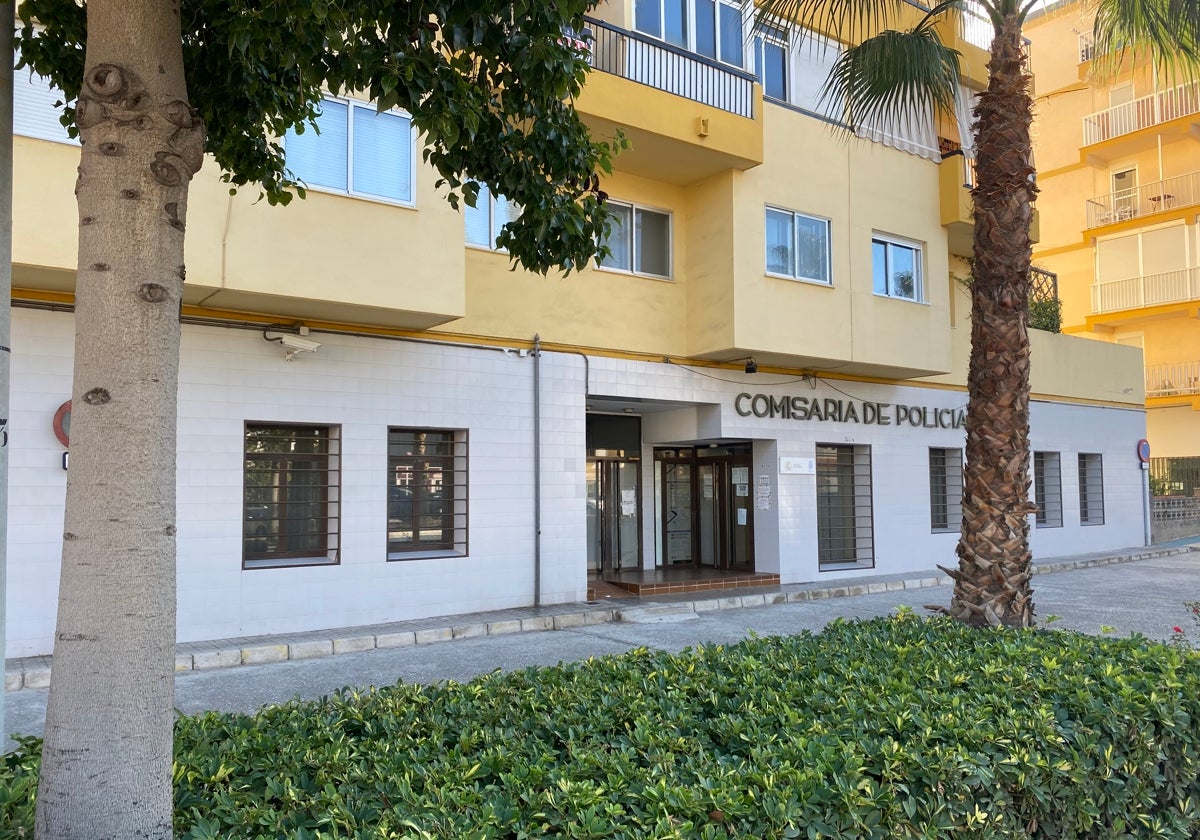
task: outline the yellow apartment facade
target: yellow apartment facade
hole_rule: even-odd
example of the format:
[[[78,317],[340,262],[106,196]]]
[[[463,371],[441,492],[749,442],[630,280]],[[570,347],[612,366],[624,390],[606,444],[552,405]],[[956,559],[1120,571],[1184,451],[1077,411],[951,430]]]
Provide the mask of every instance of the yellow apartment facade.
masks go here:
[[[179,403],[179,640],[186,641],[389,622],[432,615],[584,600],[599,579],[638,593],[915,572],[952,562],[959,527],[969,305],[962,285],[970,252],[969,151],[949,119],[934,115],[847,141],[817,110],[816,94],[839,45],[785,29],[753,33],[740,4],[723,0],[629,0],[602,4],[580,34],[594,67],[577,107],[598,135],[621,129],[633,143],[603,184],[616,217],[607,261],[566,278],[513,272],[494,234],[515,209],[497,195],[460,214],[438,193],[406,116],[346,96],[327,97],[320,132],[285,137],[290,167],[310,185],[308,199],[273,209],[246,192],[231,196],[210,165],[192,184]],[[48,653],[52,637],[68,428],[76,217],[72,187],[78,152],[56,123],[44,81],[18,77],[9,627],[9,655]],[[1132,447],[1146,433],[1137,350],[1035,331],[1032,425],[1036,470],[1035,552],[1043,556],[1142,543],[1142,478]],[[983,85],[978,21],[944,34],[965,52],[964,92]]]
[[[1148,436],[1154,460],[1152,478],[1156,495],[1191,494],[1200,484],[1200,472],[1190,466],[1200,453],[1200,240],[1197,236],[1200,191],[1200,86],[1145,66],[1125,66],[1117,73],[1095,73],[1091,14],[1079,1],[1057,4],[1027,25],[1037,76],[1035,152],[1039,168],[1041,241],[1034,251],[1034,263],[1058,274],[1065,332],[1143,350]]]

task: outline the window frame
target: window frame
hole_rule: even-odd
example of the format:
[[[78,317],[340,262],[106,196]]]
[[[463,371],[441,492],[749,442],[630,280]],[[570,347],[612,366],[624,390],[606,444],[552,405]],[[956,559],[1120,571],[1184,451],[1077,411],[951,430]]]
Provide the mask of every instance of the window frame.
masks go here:
[[[610,206],[628,207],[630,212],[629,239],[629,267],[619,266],[609,262],[595,261],[595,266],[598,270],[664,281],[673,281],[674,261],[674,245],[675,239],[673,211],[618,199],[610,199],[606,202]],[[634,269],[638,262],[637,251],[639,244],[637,232],[637,212],[651,213],[667,217],[667,258],[668,274],[661,275]],[[606,239],[600,244],[606,244]]]
[[[403,109],[395,108],[379,112],[374,104],[363,100],[325,93],[321,101],[347,105],[346,169],[347,173],[347,189],[318,184],[310,184],[292,172],[305,189],[316,192],[348,197],[411,209],[416,208],[418,187],[417,179],[418,165],[417,133],[410,113]],[[354,108],[367,109],[374,114],[386,114],[401,117],[409,123],[408,165],[409,171],[410,196],[408,201],[354,189]],[[285,165],[287,158],[287,134],[283,139]],[[315,131],[313,124],[306,124],[305,132]]]
[[[764,210],[764,274],[768,276],[808,283],[825,287],[833,287],[832,266],[832,220],[827,218],[768,204]],[[805,276],[799,274],[799,226],[797,222],[800,218],[822,224],[825,232],[825,272],[828,279],[824,280]],[[791,217],[792,246],[791,257],[793,273],[781,273],[770,269],[769,250],[771,246],[767,240],[766,220],[771,212],[787,214]]]
[[[815,448],[816,518],[818,572],[875,569],[873,510],[873,475],[870,445],[817,443]],[[849,467],[852,524],[848,527],[853,533],[852,548],[845,538],[847,533],[841,533],[838,546],[829,542],[837,530],[846,531],[847,527],[827,518],[830,514],[829,501],[835,495],[822,491],[822,479],[829,487],[833,478],[839,483],[845,475],[845,467]],[[853,554],[853,558],[830,556],[835,553],[845,554],[848,550]],[[841,461],[841,455],[850,454],[850,464]],[[830,470],[829,457],[834,456],[834,472]]]
[[[506,219],[498,223],[497,210],[497,204],[498,200],[484,184],[480,184],[475,207],[471,208],[463,202],[464,236],[465,246],[473,249],[495,253],[508,254],[507,249],[499,246],[496,242],[504,225],[516,219]],[[468,211],[482,212],[480,205],[485,200],[488,219],[488,229],[491,236],[491,244],[486,245],[471,241],[466,239],[466,215]],[[516,207],[516,203],[502,196],[509,205]],[[521,214],[518,207],[518,219]]]
[[[754,33],[753,44],[754,74],[763,90],[763,97],[771,101],[792,103],[792,78],[793,74],[792,61],[794,46],[791,28],[782,22],[774,24],[765,24]],[[783,49],[783,97],[775,96],[769,93],[765,76],[766,64],[764,59],[765,47],[769,44]]]
[[[872,288],[875,296],[915,303],[926,303],[924,283],[924,245],[919,242],[873,231],[871,240],[872,256]],[[892,250],[898,248],[913,251],[914,279],[913,297],[895,293],[890,289],[892,272],[890,267]],[[882,292],[875,288],[875,248],[877,244],[885,246],[885,283],[888,291]]]
[[[247,421],[243,423],[242,442],[242,570],[340,565],[341,477],[341,426],[334,424],[261,421]],[[251,508],[266,504],[285,505],[293,503],[289,500],[271,503],[250,502],[247,497],[250,486],[247,482],[250,460],[292,461],[302,457],[310,459],[318,456],[324,460],[327,477],[319,503],[325,510],[324,520],[326,524],[322,548],[316,551],[308,550],[265,552],[248,552],[246,528],[254,520],[250,515]],[[248,450],[251,429],[319,429],[325,431],[325,451],[316,453],[278,453],[274,452],[252,453]],[[264,521],[286,521],[287,517],[276,518]]]
[[[13,60],[13,136],[79,147],[80,139],[70,137],[67,129],[58,119],[62,114],[62,108],[54,108],[53,101],[59,99],[68,104],[67,97],[62,90],[54,86],[48,78],[34,72],[28,67],[19,70],[15,68],[21,59],[20,49],[15,49]],[[53,126],[43,125],[40,121],[53,115]],[[33,124],[35,134],[25,130],[29,123]]]
[[[1096,526],[1105,524],[1105,513],[1103,471],[1103,457],[1101,453],[1081,453],[1077,453],[1080,511],[1080,524],[1084,526]],[[1097,491],[1094,500],[1091,491],[1090,475],[1093,464],[1097,473],[1095,483]],[[1098,507],[1098,517],[1094,512]]]
[[[400,426],[388,425],[387,430],[387,509],[385,517],[385,553],[388,562],[425,559],[469,556],[469,498],[470,494],[469,435],[468,429]],[[448,503],[448,511],[435,515],[449,518],[450,539],[421,543],[415,536],[407,547],[391,538],[391,511],[391,488],[402,486],[413,487],[409,502],[412,507],[410,517],[419,516],[417,504],[436,502]],[[443,494],[439,499],[417,498],[422,484],[414,482],[404,484],[394,480],[405,460],[421,460],[430,461],[435,459],[443,463]],[[447,435],[450,449],[449,454],[392,456],[393,433],[400,434],[430,434]],[[450,465],[450,482],[445,481],[446,463]],[[443,526],[443,538],[447,528]]]
[[[1062,492],[1061,452],[1056,451],[1034,451],[1032,460],[1034,474],[1033,485],[1035,507],[1035,528],[1062,528],[1064,524]],[[1053,469],[1046,469],[1052,463]]]
[[[696,0],[684,0],[686,6],[683,38],[685,43],[679,44],[666,37],[666,0],[644,0],[658,6],[658,33],[639,28],[638,17],[638,6],[643,0],[633,0],[633,31],[637,33],[709,60],[743,70],[747,68],[747,45],[749,41],[747,25],[751,18],[747,10],[752,9],[736,0],[713,0],[713,20],[714,56],[699,52],[697,32],[698,13]],[[736,11],[740,19],[738,39],[741,49],[741,61],[736,63],[723,56],[721,21],[721,9],[724,5]]]
[[[930,517],[931,533],[960,533],[962,526],[962,509],[964,453],[962,448],[929,447],[930,504]],[[941,458],[941,464],[936,463],[937,458]],[[940,489],[936,482],[940,480],[941,484]]]

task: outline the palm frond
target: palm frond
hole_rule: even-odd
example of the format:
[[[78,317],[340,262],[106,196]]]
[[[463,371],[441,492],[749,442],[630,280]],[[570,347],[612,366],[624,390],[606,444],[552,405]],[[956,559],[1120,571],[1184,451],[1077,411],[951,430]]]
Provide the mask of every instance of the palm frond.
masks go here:
[[[838,115],[852,130],[899,125],[937,110],[953,114],[959,75],[959,52],[943,44],[932,25],[932,19],[928,19],[909,32],[887,30],[845,50],[833,67],[821,93],[822,105],[832,117]]]
[[[912,5],[903,0],[762,0],[757,6],[755,17],[757,27],[778,26],[780,21],[794,22],[805,30],[821,34],[845,44],[854,44],[885,27],[900,25],[903,15],[912,13]]]
[[[1200,4],[1195,0],[1097,0],[1093,31],[1095,46],[1092,72],[1101,77],[1113,77],[1123,69],[1149,63],[1161,69],[1171,76],[1181,75],[1195,79],[1200,73]]]

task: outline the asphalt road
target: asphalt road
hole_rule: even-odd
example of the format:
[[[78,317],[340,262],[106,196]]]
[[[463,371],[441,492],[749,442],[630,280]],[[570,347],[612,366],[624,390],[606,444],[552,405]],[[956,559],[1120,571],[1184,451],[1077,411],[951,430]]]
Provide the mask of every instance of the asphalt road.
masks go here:
[[[904,604],[920,612],[925,604],[948,604],[951,590],[949,586],[744,609],[706,612],[694,618],[647,623],[614,623],[563,630],[485,637],[432,644],[220,670],[184,672],[177,677],[177,706],[184,712],[215,710],[248,712],[295,697],[316,698],[344,686],[388,685],[399,681],[426,683],[442,680],[465,680],[497,669],[512,670],[622,652],[640,646],[676,651],[701,642],[731,643],[753,634],[778,635],[818,630],[834,618],[864,618],[887,614]],[[1037,615],[1044,625],[1050,616],[1059,616],[1054,627],[1088,633],[1140,634],[1165,641],[1176,625],[1189,628],[1194,643],[1200,646],[1200,637],[1183,604],[1200,600],[1200,551],[1186,555],[1037,576],[1034,580]],[[41,734],[47,690],[23,690],[6,695],[5,733]]]

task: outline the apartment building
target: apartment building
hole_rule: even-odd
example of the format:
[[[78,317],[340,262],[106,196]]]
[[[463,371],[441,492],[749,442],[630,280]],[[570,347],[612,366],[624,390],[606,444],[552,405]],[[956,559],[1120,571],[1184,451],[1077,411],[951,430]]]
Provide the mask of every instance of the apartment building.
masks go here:
[[[351,97],[329,96],[320,131],[284,138],[292,169],[310,185],[309,198],[278,209],[226,190],[210,163],[191,187],[179,400],[178,489],[179,640],[188,641],[363,624],[588,598],[589,585],[602,578],[637,593],[891,574],[953,563],[960,513],[969,306],[963,286],[970,250],[969,151],[945,114],[846,141],[817,110],[816,93],[839,46],[783,28],[753,33],[739,4],[719,0],[629,0],[602,5],[581,36],[595,66],[577,107],[599,135],[621,128],[634,144],[603,184],[616,215],[608,260],[569,278],[513,272],[494,235],[516,209],[497,195],[460,214],[436,191],[405,113],[381,113]],[[58,126],[44,82],[18,77],[8,655],[51,650],[68,444],[76,216],[72,188],[78,152]],[[1035,553],[1046,556],[1142,543],[1142,479],[1133,446],[1146,433],[1137,350],[1035,331],[1032,424],[1036,469]],[[981,87],[985,57],[969,27],[943,33],[964,51],[964,90]]]
[[[1156,494],[1192,494],[1199,483],[1200,445],[1200,254],[1197,222],[1200,200],[1200,86],[1142,64],[1127,63],[1118,73],[1096,73],[1091,11],[1079,2],[1061,2],[1031,21],[1026,30],[1032,41],[1037,78],[1035,149],[1039,168],[1041,241],[1034,251],[1035,264],[1057,273],[1065,332],[1143,350],[1148,436],[1153,457]]]

